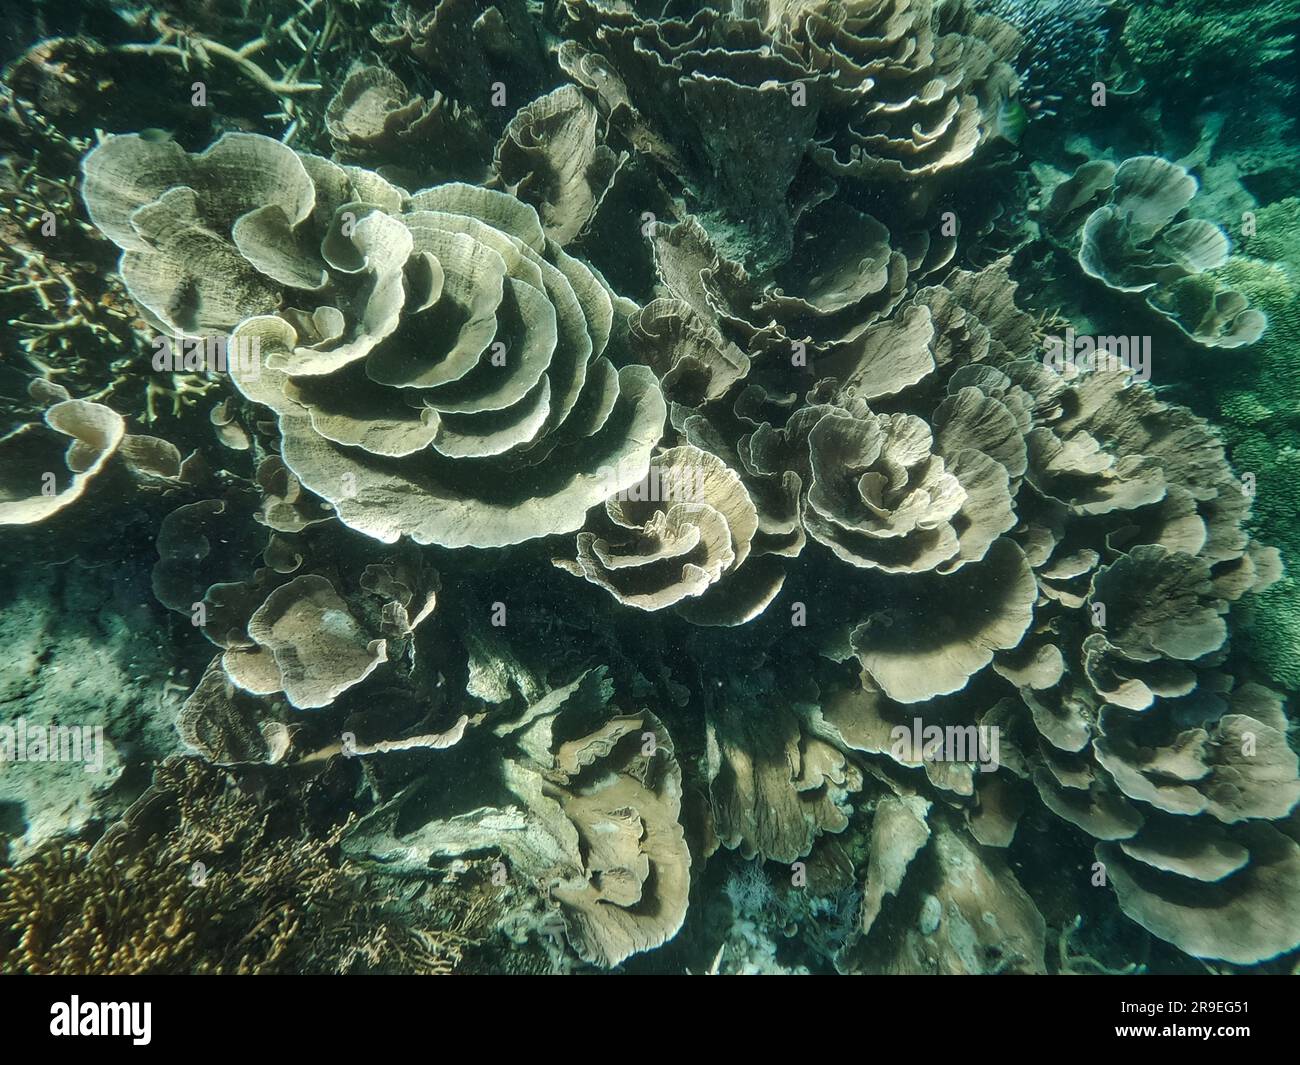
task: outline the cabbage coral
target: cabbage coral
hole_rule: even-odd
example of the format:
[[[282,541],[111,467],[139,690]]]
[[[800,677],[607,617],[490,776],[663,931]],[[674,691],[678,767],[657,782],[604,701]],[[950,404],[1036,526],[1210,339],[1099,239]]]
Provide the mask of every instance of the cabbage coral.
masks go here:
[[[971,4],[891,1],[845,4],[822,0],[705,5],[690,17],[644,15],[602,0],[566,0],[557,6],[560,29],[568,37],[560,61],[573,78],[593,92],[601,109],[634,138],[649,132],[675,149],[658,155],[704,189],[704,207],[729,221],[745,220],[747,259],[767,266],[778,265],[790,254],[794,216],[810,202],[799,171],[808,163],[839,179],[908,185],[946,174],[971,159],[987,138],[999,108],[1015,91],[1017,79],[1008,62],[1021,43],[1015,29],[996,17],[976,14]],[[751,165],[757,155],[765,159],[762,169]]]
[[[654,376],[641,366],[617,370],[604,355],[613,324],[612,294],[590,269],[548,243],[534,209],[506,194],[454,183],[409,195],[376,175],[298,154],[265,137],[230,134],[200,156],[138,137],[111,138],[87,156],[85,194],[90,215],[124,251],[121,270],[132,293],[166,330],[186,335],[228,331],[238,350],[257,351],[257,358],[231,368],[242,393],[279,416],[284,461],[303,485],[330,503],[346,524],[388,543],[405,534],[420,543],[489,548],[576,529],[591,506],[641,480],[661,431],[665,408]]]
[[[497,164],[517,194],[453,182],[410,194],[380,177],[248,135],[231,135],[199,156],[138,137],[110,138],[85,159],[87,203],[96,222],[123,248],[122,277],[157,323],[181,335],[229,329],[235,350],[258,353],[229,367],[238,391],[277,418],[280,458],[265,469],[260,519],[275,529],[254,582],[211,589],[224,675],[243,693],[283,693],[294,708],[328,706],[386,664],[389,640],[411,636],[412,585],[369,632],[326,576],[301,568],[312,530],[291,501],[310,491],[346,526],[377,541],[488,549],[582,530],[554,563],[642,613],[675,609],[689,624],[743,626],[775,609],[791,564],[838,565],[846,597],[818,608],[815,629],[831,657],[858,661],[862,686],[820,709],[800,696],[765,730],[734,704],[710,711],[708,785],[718,842],[746,853],[791,861],[845,828],[861,776],[848,755],[868,753],[925,769],[936,788],[975,798],[972,771],[884,741],[903,715],[978,726],[988,706],[965,695],[990,671],[1020,697],[998,712],[1026,736],[1017,765],[1050,811],[1106,842],[1137,836],[1148,804],[1184,816],[1279,818],[1295,803],[1296,767],[1274,743],[1268,764],[1208,761],[1187,779],[1200,799],[1169,805],[1151,780],[1176,722],[1195,725],[1223,752],[1234,742],[1214,730],[1266,727],[1249,714],[1214,722],[1227,604],[1277,578],[1278,563],[1241,530],[1248,506],[1209,426],[1115,369],[1086,373],[1036,360],[1037,329],[1016,304],[1006,265],[943,274],[951,244],[914,241],[849,208],[812,210],[801,224],[839,236],[813,277],[795,265],[764,283],[722,252],[695,218],[653,230],[651,239],[664,297],[638,308],[561,247],[591,215],[596,113],[572,92],[519,115],[502,139]],[[1066,217],[1104,190],[1112,201],[1086,218],[1080,263],[1113,287],[1144,289],[1213,267],[1226,242],[1207,222],[1172,222],[1196,187],[1179,169],[1152,157],[1058,188],[1050,213]],[[554,888],[580,956],[610,965],[672,933],[641,928],[637,869],[661,846],[649,825],[566,861],[552,868],[530,851],[513,860]],[[284,757],[277,724],[213,690],[186,719],[196,741],[256,762]],[[528,756],[559,791],[532,815],[557,846],[582,828],[597,792],[568,793],[572,776],[530,745]],[[561,174],[551,143],[580,166],[559,185],[530,184],[529,172]],[[1237,779],[1238,813],[1220,812],[1215,773]],[[1144,710],[1143,736],[1130,738],[1109,702]],[[516,762],[514,793],[534,805],[533,769]],[[603,751],[623,732],[617,716],[589,737]],[[370,752],[447,744],[412,740],[366,746]],[[394,582],[374,574],[362,585],[381,593]],[[660,796],[647,809],[676,816]]]
[[[1256,343],[1266,330],[1267,317],[1239,292],[1219,285],[1212,272],[1226,264],[1231,242],[1220,227],[1204,219],[1185,216],[1186,209],[1198,192],[1198,181],[1182,166],[1155,156],[1133,156],[1116,167],[1105,161],[1084,162],[1071,177],[1052,189],[1043,209],[1044,221],[1055,234],[1075,234],[1078,262],[1084,273],[1117,292],[1141,294],[1147,303],[1199,345],[1232,348]]]
[[[510,968],[636,968],[701,949],[713,911],[696,901],[743,859],[789,864],[804,883],[763,896],[827,970],[922,973],[1041,972],[1053,967],[1048,924],[1092,886],[1069,871],[1045,891],[1020,824],[1032,822],[1070,870],[1097,862],[1107,887],[1078,909],[1135,922],[1185,956],[1256,966],[1300,948],[1291,829],[1300,783],[1282,695],[1254,681],[1232,647],[1236,610],[1285,579],[1281,555],[1252,535],[1252,497],[1212,424],[1125,369],[1043,357],[1067,322],[1017,282],[1052,242],[1101,299],[1136,301],[1200,346],[1273,350],[1263,310],[1284,322],[1295,288],[1285,270],[1233,256],[1225,230],[1195,214],[1198,180],[1158,155],[1086,162],[1041,198],[1034,251],[997,258],[946,214],[958,187],[1019,189],[993,145],[1016,87],[1017,31],[968,0],[752,0],[723,4],[564,0],[543,6],[439,0],[420,10],[396,4],[370,36],[385,57],[341,66],[289,136],[230,130],[198,152],[160,134],[108,134],[83,155],[81,197],[146,331],[182,347],[221,341],[228,362],[192,368],[202,407],[171,439],[135,434],[114,390],[81,400],[44,377],[30,384],[16,430],[1,438],[0,523],[24,525],[114,510],[111,484],[127,484],[156,550],[152,590],[194,652],[177,742],[257,794],[298,786],[314,829],[294,852],[344,905],[371,878],[408,901],[451,894],[489,867],[494,891],[456,926],[423,931],[429,969],[448,970],[490,940]],[[67,915],[65,881],[117,898],[123,873],[116,842],[152,805],[237,807],[252,851],[265,842],[252,812],[215,790],[214,776],[169,765],[146,803],[92,853],[64,851],[14,877],[8,927],[42,926],[104,968],[176,968],[206,941],[192,922],[209,911],[161,879],[194,849],[181,831],[142,873],[185,936],[173,944],[135,912],[144,958]],[[1279,385],[1230,400],[1251,463],[1286,406]],[[219,957],[195,968],[270,967],[302,946],[272,919],[271,959]],[[344,966],[381,968],[387,930],[343,953]],[[48,958],[11,951],[13,967],[48,968]]]

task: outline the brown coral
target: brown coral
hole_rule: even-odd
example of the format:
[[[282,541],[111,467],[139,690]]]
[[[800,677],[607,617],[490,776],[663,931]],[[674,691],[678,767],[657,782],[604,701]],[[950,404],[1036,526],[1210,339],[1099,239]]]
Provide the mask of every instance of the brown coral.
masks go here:
[[[886,0],[850,8],[824,0],[746,5],[724,12],[708,6],[688,17],[640,17],[627,8],[590,0],[565,0],[558,11],[567,42],[564,65],[593,90],[600,104],[630,140],[645,143],[647,130],[679,147],[687,172],[704,191],[709,208],[745,221],[759,247],[753,262],[778,265],[788,256],[798,210],[822,199],[799,171],[810,161],[836,176],[888,184],[921,182],[967,162],[986,139],[992,116],[1018,83],[1007,61],[1018,51],[1019,37],[1010,26],[963,3],[943,5]],[[596,76],[592,52],[605,62]],[[762,157],[766,165],[755,169],[749,161]]]
[[[31,423],[19,427],[0,440],[3,474],[0,484],[0,525],[22,525],[40,522],[77,500],[119,447],[125,436],[125,422],[115,411],[101,404],[65,398],[46,409],[43,424]]]
[[[1186,217],[1186,209],[1198,192],[1198,183],[1184,167],[1156,156],[1134,156],[1116,166],[1099,160],[1082,164],[1071,177],[1052,188],[1041,217],[1055,236],[1078,240],[1077,260],[1084,273],[1118,292],[1141,294],[1147,303],[1197,343],[1205,346],[1231,348],[1252,344],[1263,334],[1268,320],[1262,311],[1250,307],[1242,293],[1222,289],[1205,275],[1228,261],[1229,240],[1221,228],[1202,218]],[[1095,206],[1084,218],[1082,211]]]
[[[609,705],[613,690],[601,669],[545,693],[493,727],[496,735],[513,746],[501,769],[500,802],[483,805],[482,791],[461,780],[448,817],[419,817],[420,788],[408,789],[364,818],[348,834],[345,851],[395,874],[417,874],[485,849],[502,854],[509,878],[547,901],[546,909],[560,918],[571,945],[584,960],[607,968],[634,954],[658,946],[676,934],[685,917],[689,884],[690,855],[680,822],[682,782],[671,738],[658,718],[647,712],[622,714]]]
[[[224,772],[189,758],[162,765],[153,784],[122,821],[92,847],[83,843],[54,844],[19,867],[0,871],[0,970],[11,973],[139,974],[340,972],[362,966],[356,944],[374,939],[382,924],[388,938],[372,951],[371,966],[380,971],[423,953],[429,971],[450,971],[467,937],[439,936],[434,928],[421,941],[418,928],[395,922],[382,894],[369,892],[363,872],[338,861],[335,835],[300,835],[229,783]]]

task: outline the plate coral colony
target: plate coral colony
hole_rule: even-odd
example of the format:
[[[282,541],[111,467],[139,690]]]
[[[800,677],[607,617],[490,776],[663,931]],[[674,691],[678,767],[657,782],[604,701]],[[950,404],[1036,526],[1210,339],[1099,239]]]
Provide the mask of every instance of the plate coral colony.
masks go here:
[[[353,972],[986,973],[1291,972],[1300,946],[1300,786],[1291,715],[1300,673],[1297,330],[1296,2],[960,0],[422,0],[168,0],[132,5],[39,3],[17,18],[0,87],[0,513],[6,661],[0,673],[0,971],[40,973]],[[1226,54],[1243,60],[1230,85],[1213,72]]]

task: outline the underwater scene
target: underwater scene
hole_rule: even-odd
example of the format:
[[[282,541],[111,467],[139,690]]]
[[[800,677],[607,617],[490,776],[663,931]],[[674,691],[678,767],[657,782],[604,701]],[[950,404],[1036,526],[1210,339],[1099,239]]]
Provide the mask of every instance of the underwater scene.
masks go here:
[[[3,0],[0,45],[0,974],[1289,974],[1300,971],[1300,69],[1297,0]]]

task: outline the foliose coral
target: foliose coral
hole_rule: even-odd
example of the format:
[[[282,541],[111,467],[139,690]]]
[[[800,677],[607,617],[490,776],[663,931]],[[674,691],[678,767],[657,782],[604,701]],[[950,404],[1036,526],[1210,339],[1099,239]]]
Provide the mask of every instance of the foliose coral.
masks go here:
[[[665,413],[656,381],[643,367],[616,369],[604,355],[613,324],[613,297],[597,274],[548,242],[533,208],[506,194],[454,182],[410,195],[376,175],[297,153],[264,137],[231,134],[198,157],[136,137],[112,138],[86,158],[86,195],[89,212],[124,251],[121,269],[131,291],[164,328],[176,333],[229,332],[236,350],[255,353],[231,371],[243,395],[276,411],[285,462],[302,484],[332,504],[343,522],[389,543],[404,533],[420,543],[490,547],[573,530],[592,506],[643,477]]]
[[[1015,90],[1016,76],[1007,62],[1020,46],[1017,32],[997,17],[976,14],[972,5],[895,2],[844,5],[823,0],[704,5],[688,16],[636,11],[597,0],[568,0],[558,6],[562,32],[568,37],[559,58],[568,75],[594,93],[603,112],[633,140],[671,142],[671,149],[657,153],[705,192],[703,207],[723,220],[748,221],[744,258],[772,267],[790,254],[795,219],[802,209],[824,199],[825,176],[903,186],[902,196],[912,195],[917,184],[968,162],[988,135],[994,114]],[[750,162],[758,156],[766,161],[759,171]]]
[[[1180,166],[1156,156],[1136,156],[1116,166],[1105,161],[1084,163],[1070,178],[1053,188],[1043,207],[1042,219],[1054,232],[1066,234],[1077,230],[1078,262],[1084,273],[1118,292],[1142,294],[1147,304],[1172,322],[1196,343],[1211,347],[1236,347],[1255,343],[1264,333],[1268,318],[1241,293],[1217,283],[1211,272],[1227,263],[1230,246],[1224,230],[1205,219],[1183,216],[1198,189],[1196,179]]]
[[[1300,786],[1283,695],[1259,682],[1230,640],[1255,595],[1286,587],[1282,554],[1256,537],[1250,488],[1211,423],[1126,369],[1043,357],[1061,318],[1018,286],[1045,244],[1018,237],[992,255],[993,208],[966,231],[950,208],[984,181],[1019,198],[1005,151],[1021,36],[1008,20],[966,0],[773,0],[726,3],[439,3],[394,7],[369,35],[381,53],[340,67],[302,125],[280,138],[229,128],[207,146],[153,132],[106,134],[84,154],[80,192],[89,222],[119,253],[119,279],[176,390],[202,404],[169,438],[138,433],[111,390],[82,397],[38,374],[5,436],[0,525],[89,518],[123,484],[150,526],[146,572],[192,670],[175,726],[186,757],[164,763],[139,801],[95,843],[64,844],[0,875],[0,946],[8,969],[464,971],[485,963],[546,971],[643,966],[745,943],[744,971],[784,964],[753,921],[779,917],[826,971],[1026,974],[1070,967],[1072,929],[1023,856],[1027,821],[1070,857],[1061,893],[1118,922],[1123,914],[1168,946],[1166,957],[1262,966],[1300,947],[1292,824]],[[1225,230],[1192,209],[1199,185],[1187,166],[1142,155],[1086,161],[1040,199],[1038,229],[1108,299],[1134,299],[1199,347],[1272,349],[1296,292],[1279,250],[1249,241],[1235,258]],[[1295,413],[1281,392],[1235,391],[1236,461],[1262,466],[1266,429]],[[716,939],[695,899],[723,882],[749,930]],[[197,860],[212,872],[204,895],[180,875]],[[1263,533],[1286,504],[1260,494]],[[791,888],[768,875],[749,861],[790,866]],[[287,75],[267,91],[311,95]],[[239,932],[221,946],[205,921]],[[301,912],[274,900],[303,890]]]

